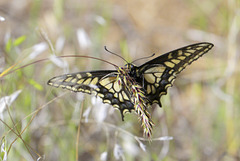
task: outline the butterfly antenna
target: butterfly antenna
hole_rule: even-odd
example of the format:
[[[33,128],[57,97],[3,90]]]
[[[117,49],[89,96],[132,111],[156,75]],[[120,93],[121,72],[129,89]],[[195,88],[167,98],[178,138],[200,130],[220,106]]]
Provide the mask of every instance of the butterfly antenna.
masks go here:
[[[154,53],[150,56],[144,57],[137,59],[132,62],[133,63],[140,60],[145,59],[151,58],[151,57],[155,56],[155,53]]]
[[[106,46],[104,46],[104,49],[108,52],[116,56],[117,56],[123,60],[127,63],[129,62],[121,56],[108,50]]]

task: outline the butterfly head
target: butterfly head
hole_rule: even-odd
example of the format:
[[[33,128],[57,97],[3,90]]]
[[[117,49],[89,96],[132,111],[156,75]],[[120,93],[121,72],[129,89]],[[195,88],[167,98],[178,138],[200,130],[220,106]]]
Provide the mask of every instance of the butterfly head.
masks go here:
[[[135,65],[131,63],[127,63],[126,65],[125,63],[125,67],[130,70],[132,70],[133,67],[134,69]]]
[[[128,71],[129,75],[133,76],[133,78],[136,74],[136,70],[137,66],[131,63],[127,63],[125,66]]]

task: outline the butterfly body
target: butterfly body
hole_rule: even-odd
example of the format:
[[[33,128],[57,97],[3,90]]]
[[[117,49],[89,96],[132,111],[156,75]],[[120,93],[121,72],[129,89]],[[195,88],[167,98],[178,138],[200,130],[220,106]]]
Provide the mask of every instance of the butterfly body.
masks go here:
[[[167,94],[167,89],[172,86],[177,74],[181,72],[185,67],[189,65],[211,49],[214,45],[210,43],[204,42],[202,43],[194,44],[170,52],[157,57],[139,66],[137,66],[131,63],[126,64],[124,67],[120,67],[116,70],[102,70],[85,72],[81,72],[69,74],[58,76],[53,78],[48,81],[48,85],[64,88],[76,92],[81,92],[95,95],[103,99],[103,103],[107,103],[119,109],[123,118],[123,113],[127,112],[136,111],[135,104],[136,102],[133,101],[134,96],[134,92],[132,90],[135,86],[139,86],[141,90],[141,95],[145,96],[144,97],[144,103],[147,107],[155,103],[162,107],[160,100],[161,96]]]

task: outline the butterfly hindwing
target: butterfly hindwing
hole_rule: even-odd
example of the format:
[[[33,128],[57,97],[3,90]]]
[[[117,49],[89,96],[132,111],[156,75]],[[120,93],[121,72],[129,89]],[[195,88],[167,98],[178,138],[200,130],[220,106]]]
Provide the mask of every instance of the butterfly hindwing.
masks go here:
[[[170,52],[160,56],[138,67],[138,72],[139,70],[138,76],[144,75],[142,77],[142,84],[146,92],[150,104],[156,103],[160,105],[161,106],[160,100],[161,96],[167,94],[167,89],[172,86],[177,74],[181,72],[184,68],[189,65],[207,52],[213,47],[213,44],[209,43],[197,43],[199,44],[195,44],[184,47]]]
[[[99,70],[101,71],[82,72],[67,74],[59,76],[53,78],[48,81],[48,85],[52,85],[51,86],[64,88],[75,92],[81,92],[90,94],[94,94],[102,99],[103,103],[107,103],[117,108],[121,111],[122,116],[123,118],[123,113],[128,112],[130,112],[133,108],[134,110],[133,104],[130,100],[129,92],[120,84],[118,82],[116,78],[117,78],[117,71],[113,70]]]

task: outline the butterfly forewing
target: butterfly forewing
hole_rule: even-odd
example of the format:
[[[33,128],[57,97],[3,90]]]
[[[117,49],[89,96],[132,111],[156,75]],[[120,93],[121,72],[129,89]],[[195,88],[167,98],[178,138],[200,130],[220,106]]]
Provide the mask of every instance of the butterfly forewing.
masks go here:
[[[184,68],[189,65],[207,52],[213,47],[213,44],[209,43],[198,43],[175,50],[160,56],[144,64],[139,67],[138,68],[139,73],[136,75],[142,76],[143,74],[142,84],[146,92],[150,104],[156,103],[160,105],[161,107],[161,103],[160,100],[161,96],[167,94],[167,88],[172,86],[177,74],[181,72]]]
[[[123,118],[123,113],[128,111],[129,113],[133,108],[134,110],[133,104],[130,100],[129,92],[122,85],[118,83],[117,79],[117,75],[118,75],[117,71],[111,70],[113,71],[108,70],[104,70],[100,71],[82,72],[67,74],[59,76],[53,78],[48,81],[48,85],[54,86],[55,87],[59,87],[70,90],[76,92],[81,92],[91,94],[93,94],[103,99],[103,103],[107,103],[117,108],[121,111],[122,116]]]

